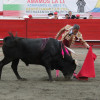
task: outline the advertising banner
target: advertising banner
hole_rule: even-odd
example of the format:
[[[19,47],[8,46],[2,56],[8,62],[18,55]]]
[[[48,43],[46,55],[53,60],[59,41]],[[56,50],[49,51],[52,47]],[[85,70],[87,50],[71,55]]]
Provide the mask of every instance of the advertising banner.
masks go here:
[[[47,17],[48,13],[52,13],[56,11],[58,12],[59,16],[63,16],[67,13],[69,12],[67,11],[71,11],[74,13],[72,14],[77,14],[77,13],[81,15],[82,16],[86,16],[92,14],[93,14],[94,17],[99,17],[100,15],[100,0],[4,0],[3,2],[3,6],[4,16],[22,16],[31,14],[32,16],[37,17]]]

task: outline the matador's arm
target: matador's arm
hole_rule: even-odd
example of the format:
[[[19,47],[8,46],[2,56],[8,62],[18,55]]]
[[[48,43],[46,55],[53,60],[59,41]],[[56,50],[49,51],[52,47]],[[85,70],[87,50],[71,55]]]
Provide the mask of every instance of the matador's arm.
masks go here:
[[[84,41],[82,37],[79,41],[80,41],[88,50],[90,46],[88,44],[85,40]]]
[[[68,31],[73,27],[71,25],[67,25],[61,29],[56,36],[56,39],[58,39],[60,35],[66,31]],[[66,35],[67,35],[67,34],[66,33]],[[65,36],[64,35],[64,37],[65,37]]]
[[[81,33],[79,32],[78,31],[77,37],[80,42],[80,44],[81,42],[83,46],[84,44],[85,48],[89,49],[89,47],[90,47],[87,43],[83,38]]]
[[[65,32],[65,27],[64,27],[57,33],[56,38],[57,40],[61,34]]]

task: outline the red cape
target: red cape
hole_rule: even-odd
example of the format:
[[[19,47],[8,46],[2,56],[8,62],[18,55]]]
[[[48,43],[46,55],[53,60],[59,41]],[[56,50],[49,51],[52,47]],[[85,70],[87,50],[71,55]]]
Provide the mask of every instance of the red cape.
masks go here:
[[[92,51],[92,47],[90,47],[84,62],[82,67],[80,71],[77,75],[76,78],[80,80],[88,80],[88,78],[95,78],[95,73],[94,62],[96,58],[96,53],[95,55]]]

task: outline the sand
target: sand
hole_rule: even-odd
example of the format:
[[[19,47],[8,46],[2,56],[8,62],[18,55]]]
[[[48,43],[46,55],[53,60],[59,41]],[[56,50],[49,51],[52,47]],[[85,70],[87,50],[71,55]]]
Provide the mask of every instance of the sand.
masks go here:
[[[71,81],[66,81],[63,76],[61,72],[60,73],[60,77],[56,79],[55,70],[53,71],[52,72],[53,79],[55,80],[54,82],[50,82],[47,80],[48,78],[47,74],[44,67],[35,65],[30,65],[27,67],[21,60],[18,66],[18,71],[22,78],[27,78],[27,81],[19,81],[15,76],[11,68],[11,63],[5,66],[4,66],[2,74],[2,79],[0,82],[0,100],[100,100],[100,56],[98,56],[95,62],[95,64],[96,78],[92,79],[90,79],[87,81],[79,81],[75,79],[69,80]],[[78,55],[73,55],[74,58],[77,59],[80,67],[77,67],[76,72],[79,72],[83,64],[87,51],[85,48],[76,48],[78,49],[73,48]],[[100,54],[100,50],[98,49],[93,49],[94,52],[98,55]],[[0,61],[3,57],[1,48],[0,47]]]

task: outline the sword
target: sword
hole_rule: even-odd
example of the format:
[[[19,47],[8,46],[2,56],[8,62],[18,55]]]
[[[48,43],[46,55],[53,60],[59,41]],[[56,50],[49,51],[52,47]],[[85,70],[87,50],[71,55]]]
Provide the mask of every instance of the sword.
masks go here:
[[[75,51],[71,49],[66,46],[65,46],[70,52],[76,54]]]

